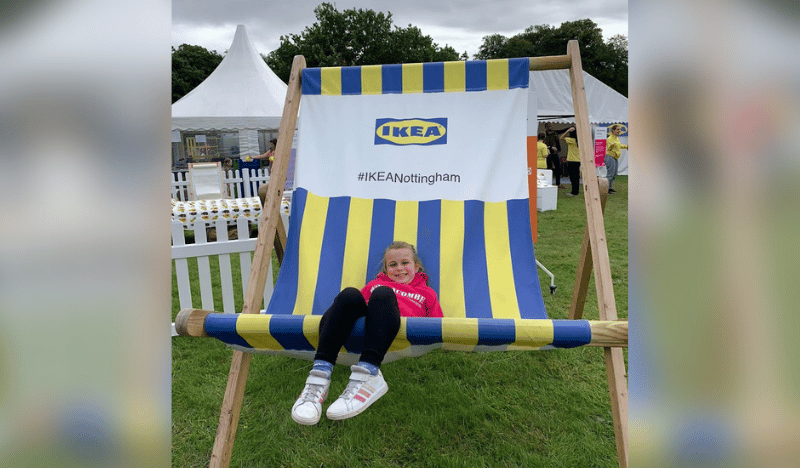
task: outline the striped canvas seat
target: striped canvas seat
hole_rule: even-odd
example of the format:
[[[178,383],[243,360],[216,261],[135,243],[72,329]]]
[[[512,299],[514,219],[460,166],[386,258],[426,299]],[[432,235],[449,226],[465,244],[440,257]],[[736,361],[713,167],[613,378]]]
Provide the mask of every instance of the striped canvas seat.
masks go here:
[[[394,240],[403,240],[416,246],[433,288],[438,294],[445,318],[402,318],[401,329],[385,361],[442,348],[473,351],[570,347],[588,343],[592,335],[587,321],[549,320],[545,312],[533,248],[527,185],[526,134],[528,59],[311,69],[303,70],[303,106],[300,118],[296,171],[297,177],[284,260],[266,314],[210,314],[205,321],[206,333],[245,351],[278,352],[312,360],[318,341],[319,319],[342,289],[349,286],[360,288],[379,273],[383,250]],[[354,362],[361,350],[363,320],[358,323],[339,362]]]

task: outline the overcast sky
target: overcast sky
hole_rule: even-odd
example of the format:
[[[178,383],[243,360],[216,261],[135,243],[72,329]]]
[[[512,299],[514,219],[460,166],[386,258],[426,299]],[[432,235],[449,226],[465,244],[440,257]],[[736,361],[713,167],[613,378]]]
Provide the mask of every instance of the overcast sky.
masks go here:
[[[392,13],[393,25],[405,28],[410,24],[419,28],[424,35],[429,35],[438,46],[450,45],[460,54],[466,51],[470,57],[477,53],[484,36],[498,33],[508,37],[523,32],[528,26],[546,24],[557,28],[563,22],[589,18],[602,29],[605,40],[617,34],[628,36],[628,0],[540,0],[536,1],[510,0],[412,0],[397,1],[377,0],[348,0],[332,2],[338,11],[356,8],[370,9],[377,12]],[[222,54],[230,47],[237,24],[244,24],[252,41],[260,53],[265,55],[279,46],[281,35],[298,34],[316,21],[313,9],[323,0],[266,1],[262,0],[172,0],[172,44],[175,48],[181,44],[199,45]]]

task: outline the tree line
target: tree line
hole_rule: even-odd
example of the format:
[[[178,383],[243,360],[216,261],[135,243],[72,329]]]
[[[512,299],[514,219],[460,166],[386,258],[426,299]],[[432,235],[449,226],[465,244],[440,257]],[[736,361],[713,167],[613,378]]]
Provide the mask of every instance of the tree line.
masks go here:
[[[338,11],[332,3],[322,3],[314,10],[317,21],[300,33],[281,36],[279,47],[262,58],[279,78],[287,83],[294,55],[304,55],[308,67],[344,66],[452,61],[469,59],[466,51],[460,54],[450,46],[441,47],[418,28],[410,24],[405,28],[394,26],[391,13],[376,12],[369,9],[353,9]],[[559,27],[547,25],[530,26],[523,32],[509,38],[499,34],[484,37],[478,52],[472,58],[477,60],[554,55],[565,55],[568,40],[578,40],[584,70],[627,97],[628,65],[628,42],[625,36],[617,35],[604,42],[599,25],[588,19],[561,23]],[[183,44],[177,48],[172,47],[172,102],[177,101],[204,80],[223,59],[222,55],[199,46]]]

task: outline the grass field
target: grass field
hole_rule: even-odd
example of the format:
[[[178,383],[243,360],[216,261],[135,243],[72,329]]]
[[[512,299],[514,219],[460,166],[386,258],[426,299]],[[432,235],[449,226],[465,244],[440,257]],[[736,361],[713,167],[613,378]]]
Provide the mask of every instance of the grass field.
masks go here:
[[[262,355],[253,355],[231,462],[231,467],[613,467],[618,466],[602,348],[580,348],[535,352],[468,353],[435,351],[419,358],[399,360],[382,366],[390,392],[357,418],[341,421],[321,420],[317,426],[300,426],[291,419],[290,410],[305,382],[310,362]],[[176,467],[208,467],[233,352],[217,340],[174,337],[172,344],[172,464]],[[583,195],[568,198],[566,190],[558,190],[558,210],[538,213],[537,259],[556,276],[557,293],[549,293],[550,278],[539,270],[545,304],[551,318],[567,318],[580,250],[586,224]],[[618,316],[627,319],[628,299],[628,177],[620,176],[615,183],[616,194],[611,195],[606,208],[605,221]],[[350,369],[336,366],[328,404],[345,388]],[[595,286],[591,280],[584,318],[598,319]],[[173,297],[173,318],[178,311],[177,299]]]

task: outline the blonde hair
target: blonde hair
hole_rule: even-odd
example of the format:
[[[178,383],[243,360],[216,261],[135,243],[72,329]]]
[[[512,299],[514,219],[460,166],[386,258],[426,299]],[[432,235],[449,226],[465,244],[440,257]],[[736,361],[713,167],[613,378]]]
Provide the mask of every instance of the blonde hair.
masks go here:
[[[394,241],[385,249],[381,260],[381,264],[380,273],[388,273],[386,266],[386,255],[389,250],[408,249],[412,254],[413,259],[419,271],[424,272],[425,270],[423,263],[419,257],[415,248],[412,244],[402,241]]]

